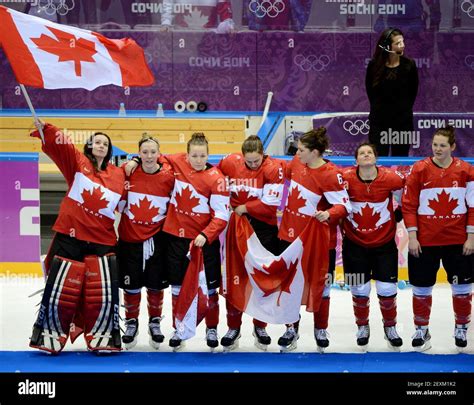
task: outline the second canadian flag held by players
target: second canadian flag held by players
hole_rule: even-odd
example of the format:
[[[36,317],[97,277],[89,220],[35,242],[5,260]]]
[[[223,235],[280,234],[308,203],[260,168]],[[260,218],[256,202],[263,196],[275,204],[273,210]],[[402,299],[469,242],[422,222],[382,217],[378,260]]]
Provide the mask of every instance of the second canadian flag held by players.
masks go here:
[[[233,306],[240,310],[261,321],[276,324],[292,323],[298,321],[299,317],[300,306],[305,305],[307,311],[313,312],[318,311],[326,279],[329,260],[329,228],[327,224],[323,224],[314,219],[310,221],[305,229],[281,255],[275,256],[266,250],[261,244],[247,219],[233,214],[229,223],[226,238],[226,266],[223,278],[223,293]]]
[[[143,50],[135,41],[129,38],[113,40],[94,32],[56,23],[0,6],[0,44],[8,58],[18,82],[25,85],[48,89],[71,88],[81,88],[92,90],[103,85],[113,84],[119,86],[146,86],[154,84],[154,77],[146,62]]]

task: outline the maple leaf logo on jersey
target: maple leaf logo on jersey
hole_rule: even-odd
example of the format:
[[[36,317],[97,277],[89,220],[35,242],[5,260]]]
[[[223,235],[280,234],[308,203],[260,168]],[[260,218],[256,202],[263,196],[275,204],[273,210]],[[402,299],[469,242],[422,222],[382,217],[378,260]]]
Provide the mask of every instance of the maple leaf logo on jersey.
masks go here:
[[[238,191],[238,195],[237,199],[241,202],[245,202],[249,200],[251,196],[250,195],[249,191],[242,188]]]
[[[81,76],[81,62],[95,62],[92,56],[97,53],[94,42],[81,38],[77,39],[74,35],[65,32],[52,27],[46,27],[57,37],[55,38],[43,34],[38,38],[30,38],[41,50],[55,55],[59,57],[59,62],[70,61],[74,62],[76,76]]]
[[[443,191],[437,195],[438,200],[434,199],[429,200],[428,207],[432,209],[435,213],[434,216],[445,216],[452,215],[454,210],[458,207],[458,199],[454,198],[451,198],[450,194],[443,189]]]
[[[369,204],[367,204],[361,208],[361,213],[354,212],[353,216],[353,220],[357,223],[359,230],[372,230],[377,228],[376,224],[380,219],[380,212],[374,212],[374,208],[369,206]]]
[[[100,189],[100,187],[95,187],[91,190],[84,190],[81,194],[83,201],[83,206],[89,210],[97,213],[101,209],[107,208],[109,201],[104,197],[104,193]]]
[[[200,201],[199,198],[192,196],[192,192],[189,187],[186,187],[181,190],[181,194],[177,193],[175,197],[176,201],[176,207],[181,211],[189,213],[193,212],[193,208],[199,205]]]
[[[133,221],[139,222],[152,223],[154,218],[159,214],[159,207],[153,207],[150,200],[146,196],[137,202],[137,204],[130,204],[130,211],[134,217]]]
[[[295,188],[292,188],[288,197],[287,208],[288,210],[293,212],[298,213],[300,208],[302,208],[306,206],[306,199],[302,196],[301,195],[297,187],[293,187]]]
[[[272,262],[270,266],[263,266],[263,268],[267,273],[261,271],[261,270],[254,268],[254,273],[252,276],[258,286],[264,293],[264,297],[279,291],[277,303],[279,305],[282,292],[290,293],[290,288],[297,270],[297,266],[299,261],[298,259],[288,267],[287,266],[285,261],[281,258]]]

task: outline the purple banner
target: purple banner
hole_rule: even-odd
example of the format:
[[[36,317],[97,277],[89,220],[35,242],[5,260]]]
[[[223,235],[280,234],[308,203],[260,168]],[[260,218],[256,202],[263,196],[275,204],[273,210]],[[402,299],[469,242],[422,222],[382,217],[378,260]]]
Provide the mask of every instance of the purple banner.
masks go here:
[[[447,125],[452,125],[456,130],[456,156],[474,156],[474,114],[470,113],[462,114],[426,114],[414,113],[414,131],[386,131],[382,135],[389,144],[410,143],[410,156],[432,156],[431,141],[433,134],[437,128],[441,128]],[[357,145],[368,140],[369,126],[368,113],[340,113],[336,114],[322,114],[313,118],[313,127],[326,126],[330,139],[330,148],[335,155],[347,155],[352,156],[355,151]]]
[[[0,182],[0,262],[38,262],[40,257],[40,226],[38,161],[36,157],[29,160],[8,160],[0,153],[0,170],[2,174]]]

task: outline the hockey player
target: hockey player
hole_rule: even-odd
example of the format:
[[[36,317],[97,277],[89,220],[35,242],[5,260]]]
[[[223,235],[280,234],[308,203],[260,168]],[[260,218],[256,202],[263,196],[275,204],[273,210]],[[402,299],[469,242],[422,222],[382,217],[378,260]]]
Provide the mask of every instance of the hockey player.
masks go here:
[[[415,163],[407,179],[402,202],[403,215],[409,236],[408,257],[409,280],[413,287],[413,303],[414,321],[416,329],[412,342],[414,349],[418,351],[428,350],[431,346],[429,328],[429,323],[432,301],[432,291],[441,260],[451,286],[455,323],[454,335],[456,347],[461,351],[467,346],[467,330],[471,315],[472,290],[474,257],[474,170],[472,165],[452,156],[456,146],[454,128],[449,126],[435,131],[432,141],[433,156]]]
[[[180,153],[167,156],[175,174],[175,184],[172,193],[168,212],[163,229],[169,235],[168,252],[169,283],[172,289],[173,321],[176,303],[189,261],[187,257],[187,253],[191,242],[203,249],[205,273],[207,281],[209,298],[209,307],[206,316],[206,338],[207,344],[212,350],[218,346],[217,328],[219,317],[218,295],[217,290],[220,284],[221,276],[221,261],[219,235],[225,228],[229,219],[229,193],[225,178],[219,170],[207,163],[208,155],[208,142],[203,133],[194,133],[187,145],[187,153]],[[182,342],[176,331],[169,342],[170,346],[176,350],[182,347]]]
[[[89,351],[121,351],[119,319],[119,300],[118,277],[114,249],[117,240],[114,228],[115,210],[123,193],[125,177],[123,170],[108,163],[112,153],[112,143],[106,134],[98,132],[91,136],[84,146],[84,153],[79,152],[68,137],[51,124],[42,124],[45,144],[41,148],[56,164],[64,176],[68,185],[68,190],[61,204],[58,217],[53,227],[56,232],[45,262],[45,268],[47,279],[38,316],[34,325],[29,346],[57,354],[63,349],[71,332],[72,342],[83,330]],[[39,138],[39,132],[35,131],[30,135]]]
[[[126,331],[122,338],[125,348],[130,349],[136,345],[139,325],[139,316],[142,286],[147,288],[148,313],[149,317],[148,330],[150,337],[149,344],[157,350],[165,338],[160,329],[160,324],[162,317],[163,291],[168,285],[168,274],[166,266],[166,253],[167,241],[166,234],[161,231],[166,215],[171,192],[174,186],[174,175],[171,167],[167,161],[160,156],[158,140],[145,134],[139,142],[139,157],[134,159],[140,164],[126,182],[126,197],[123,201],[125,205],[119,227],[119,240],[117,256],[119,261],[120,277],[120,286],[124,292],[124,299],[126,318]]]
[[[343,173],[351,204],[352,211],[343,223],[343,248],[342,253],[345,278],[351,289],[354,314],[358,328],[357,335],[357,344],[363,348],[367,346],[370,337],[369,318],[369,309],[371,285],[371,279],[376,280],[375,284],[382,316],[385,336],[390,348],[397,350],[403,343],[396,329],[397,304],[398,252],[395,241],[396,223],[393,205],[394,195],[400,201],[404,183],[403,175],[388,168],[376,166],[377,154],[375,146],[364,142],[356,148],[355,155],[357,166],[346,169]]]
[[[262,245],[271,253],[278,255],[277,207],[280,206],[283,190],[283,171],[281,165],[270,157],[264,155],[262,142],[257,136],[253,135],[246,138],[242,145],[242,153],[235,153],[226,157],[219,163],[218,167],[229,181],[231,196],[231,206],[236,215],[246,215]],[[221,340],[221,344],[226,351],[237,348],[242,320],[242,313],[227,300],[226,302],[228,331]],[[272,340],[266,331],[266,323],[258,320],[253,319],[254,327],[253,333],[256,347],[265,351]],[[227,246],[228,250],[236,247]]]
[[[314,334],[319,352],[323,352],[329,344],[327,329],[328,325],[331,281],[334,275],[337,237],[337,223],[350,212],[350,205],[348,196],[344,186],[341,171],[333,164],[322,157],[329,144],[326,128],[321,127],[303,134],[299,139],[297,155],[290,163],[286,165],[285,176],[290,182],[287,201],[278,235],[281,241],[281,250],[285,249],[304,229],[312,217],[321,222],[328,221],[330,228],[330,244],[328,276],[319,310],[313,314],[314,320]],[[288,324],[286,332],[280,338],[278,342],[283,351],[294,350],[297,345],[299,321],[293,324]]]

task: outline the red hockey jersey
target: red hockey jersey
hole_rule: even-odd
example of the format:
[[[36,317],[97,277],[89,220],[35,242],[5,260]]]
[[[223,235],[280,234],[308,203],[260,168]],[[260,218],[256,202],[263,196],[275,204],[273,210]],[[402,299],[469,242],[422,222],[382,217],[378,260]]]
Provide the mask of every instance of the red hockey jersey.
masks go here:
[[[344,187],[342,174],[339,168],[329,161],[321,167],[313,169],[301,163],[297,155],[291,161],[285,165],[285,177],[290,181],[288,195],[278,235],[280,239],[291,242],[298,237],[316,211],[328,211],[330,215],[329,221],[330,229],[330,249],[335,249],[337,242],[337,227],[339,220],[347,215],[351,209],[347,192]]]
[[[284,179],[282,165],[268,156],[264,156],[262,164],[257,170],[252,170],[247,167],[244,157],[239,153],[234,153],[223,158],[217,166],[228,179],[231,196],[231,206],[234,208],[240,205],[245,205],[249,215],[259,220],[267,223],[271,225],[277,225],[277,221],[276,212],[281,203]]]
[[[451,165],[446,168],[442,168],[435,164],[431,157],[415,163],[407,179],[402,201],[402,208],[405,224],[408,231],[416,230],[419,243],[423,246],[440,246],[458,244],[463,244],[467,238],[467,232],[474,233],[474,169],[472,165],[457,158],[453,158]]]
[[[166,156],[174,170],[175,184],[172,192],[167,216],[162,230],[176,236],[193,239],[202,232],[210,243],[217,239],[226,226],[230,216],[229,203],[229,193],[225,178],[217,168],[211,166],[204,171],[195,171],[188,162],[185,152]]]
[[[352,212],[344,219],[343,226],[344,233],[349,239],[358,244],[367,247],[377,247],[387,243],[394,238],[396,230],[396,223],[393,210],[393,197],[395,193],[400,199],[404,184],[404,179],[403,175],[390,169],[383,167],[377,167],[378,173],[376,178],[369,183],[365,182],[359,178],[357,167],[352,167],[343,171],[343,175],[350,200]]]
[[[77,150],[70,139],[53,125],[46,124],[43,131],[45,139],[42,149],[56,164],[65,178],[68,185],[68,191],[60,206],[58,217],[52,229],[80,240],[112,246],[116,244],[117,239],[114,227],[115,215],[115,210],[124,192],[125,175],[123,170],[111,164],[103,171],[95,171],[92,162],[82,153]],[[34,131],[31,136],[39,138],[39,131]]]
[[[145,173],[140,165],[127,180],[126,185],[126,194],[121,202],[124,206],[119,228],[119,234],[120,238],[127,242],[137,243],[145,241],[161,230],[166,216],[171,193],[173,189],[175,180],[173,171],[167,160],[161,157],[158,161],[162,166],[160,171],[153,174]]]

